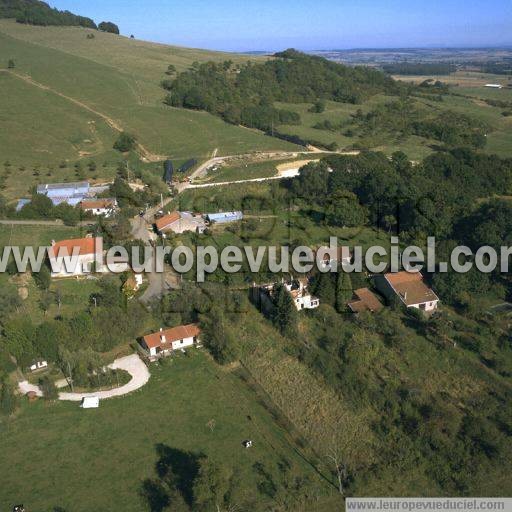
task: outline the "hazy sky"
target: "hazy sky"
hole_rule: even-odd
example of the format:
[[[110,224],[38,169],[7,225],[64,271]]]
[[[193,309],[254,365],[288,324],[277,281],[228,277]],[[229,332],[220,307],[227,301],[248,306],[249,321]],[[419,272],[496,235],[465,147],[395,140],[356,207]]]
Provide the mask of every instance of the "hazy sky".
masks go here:
[[[256,0],[47,0],[53,6],[91,17],[96,21],[109,20],[118,24],[124,35],[134,34],[137,38],[186,46],[230,50],[275,50],[293,47],[304,50],[346,48],[440,46],[475,46],[512,45],[512,0]]]

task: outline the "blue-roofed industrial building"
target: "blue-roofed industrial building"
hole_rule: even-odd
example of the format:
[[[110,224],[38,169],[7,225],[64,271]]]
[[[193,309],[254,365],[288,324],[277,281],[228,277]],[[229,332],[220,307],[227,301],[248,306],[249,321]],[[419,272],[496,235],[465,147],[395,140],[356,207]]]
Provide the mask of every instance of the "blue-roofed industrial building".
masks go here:
[[[208,222],[213,223],[226,223],[239,221],[243,219],[243,213],[240,211],[233,211],[231,212],[224,212],[207,214],[205,217]]]
[[[57,205],[64,202],[72,206],[76,206],[77,205],[86,198],[90,196],[90,186],[88,182],[75,182],[71,183],[66,183],[44,184],[38,185],[37,190],[37,194],[46,195],[51,200],[54,205]]]

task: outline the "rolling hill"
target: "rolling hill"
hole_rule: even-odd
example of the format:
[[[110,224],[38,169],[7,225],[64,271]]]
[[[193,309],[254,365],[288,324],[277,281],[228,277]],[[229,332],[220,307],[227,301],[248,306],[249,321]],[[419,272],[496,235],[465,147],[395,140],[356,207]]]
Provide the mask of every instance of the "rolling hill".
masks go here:
[[[14,169],[21,167],[42,169],[41,174],[58,166],[61,161],[73,162],[79,159],[94,160],[99,164],[115,165],[121,156],[112,149],[113,142],[121,130],[133,133],[140,142],[146,161],[157,161],[171,155],[173,159],[206,158],[217,148],[219,155],[243,153],[248,151],[295,149],[294,145],[268,137],[255,131],[227,124],[215,117],[204,113],[171,108],[162,104],[164,93],[158,83],[166,77],[165,72],[171,63],[178,69],[184,69],[195,61],[222,60],[227,58],[226,54],[183,49],[141,42],[120,36],[77,27],[38,27],[19,24],[12,20],[0,20],[0,61],[5,69],[0,70],[0,80],[5,91],[1,98],[0,145],[4,161],[8,160]],[[22,179],[13,171],[7,182],[6,196],[26,193],[27,179]],[[6,69],[10,58],[15,62],[15,69]],[[248,58],[241,56],[230,56],[231,60]],[[87,38],[88,34],[95,34],[93,39]]]

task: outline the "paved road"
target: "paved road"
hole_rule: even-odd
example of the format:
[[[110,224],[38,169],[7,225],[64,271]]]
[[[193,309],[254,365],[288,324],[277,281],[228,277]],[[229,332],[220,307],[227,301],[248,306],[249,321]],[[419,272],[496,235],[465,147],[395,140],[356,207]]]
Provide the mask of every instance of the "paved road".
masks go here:
[[[145,304],[152,302],[153,300],[161,298],[165,293],[172,289],[167,280],[165,273],[147,272],[146,275],[148,279],[149,284],[143,295],[140,297],[140,301]]]
[[[65,226],[64,222],[60,219],[50,220],[14,220],[4,219],[0,221],[0,225],[23,225],[46,226]],[[76,226],[84,226],[92,224],[96,221],[92,219],[87,221],[82,221],[76,224]]]
[[[152,233],[150,230],[151,225],[146,222],[145,218],[138,216],[131,220],[132,231],[131,233],[133,238],[144,241],[147,244],[156,239],[156,234]]]
[[[136,353],[132,355],[117,359],[108,367],[112,369],[120,369],[128,372],[132,378],[128,383],[123,386],[109,390],[90,393],[59,393],[59,400],[64,401],[69,401],[80,402],[83,398],[90,397],[97,397],[101,399],[106,399],[116,397],[123,396],[143,387],[149,381],[150,375],[149,371],[146,365]],[[19,389],[23,395],[30,391],[34,391],[41,397],[42,393],[38,387],[27,382],[28,381],[19,382]]]

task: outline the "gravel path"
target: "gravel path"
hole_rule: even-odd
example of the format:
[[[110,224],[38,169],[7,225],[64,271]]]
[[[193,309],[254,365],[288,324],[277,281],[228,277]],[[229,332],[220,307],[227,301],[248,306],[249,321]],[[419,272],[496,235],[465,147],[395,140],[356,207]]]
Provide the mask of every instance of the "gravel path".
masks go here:
[[[132,378],[128,383],[121,387],[105,391],[101,391],[89,393],[59,393],[59,400],[80,402],[84,397],[97,397],[103,400],[109,398],[123,396],[143,387],[148,381],[150,377],[149,369],[136,353],[116,360],[108,367],[112,369],[120,369],[128,372]],[[35,391],[40,397],[42,394],[38,387],[27,382],[28,381],[19,382],[19,389],[24,395],[30,391]]]

